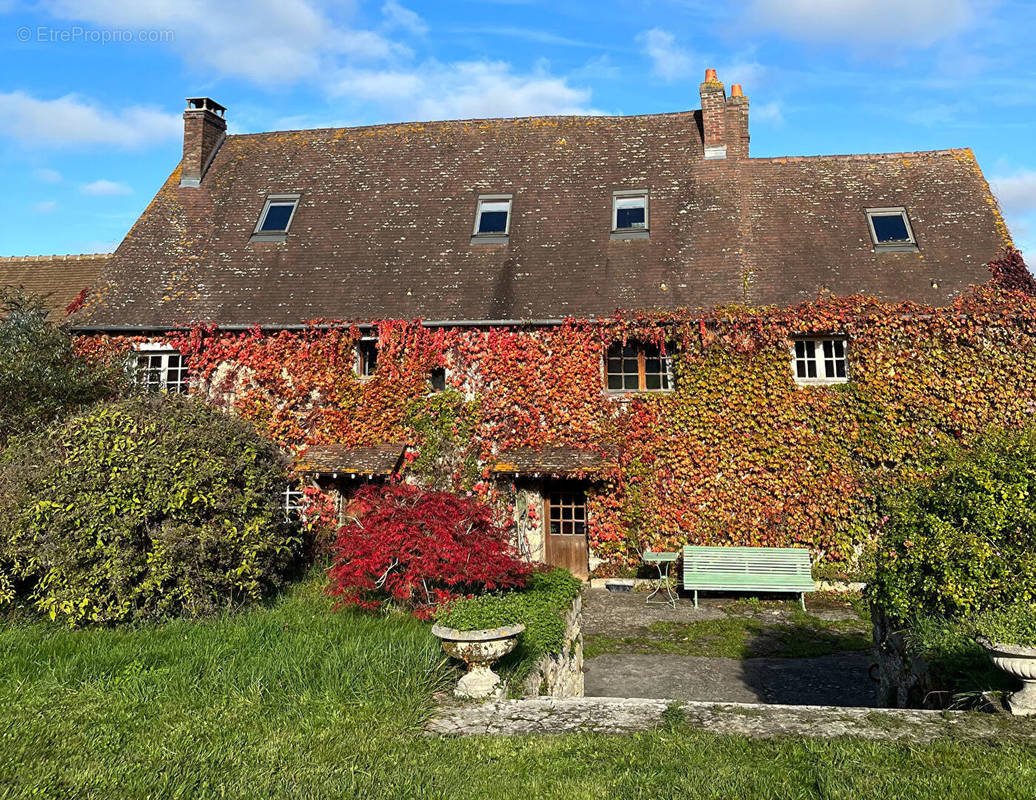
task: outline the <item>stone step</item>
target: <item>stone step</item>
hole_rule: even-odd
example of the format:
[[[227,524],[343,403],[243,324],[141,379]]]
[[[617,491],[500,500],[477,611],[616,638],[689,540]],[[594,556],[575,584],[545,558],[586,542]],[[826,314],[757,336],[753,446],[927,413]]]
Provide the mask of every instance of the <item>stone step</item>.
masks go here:
[[[713,733],[763,738],[782,736],[825,738],[848,736],[877,740],[899,740],[921,743],[940,738],[987,739],[1009,736],[1036,740],[1036,719],[1021,719],[999,714],[972,712],[735,703],[720,703],[631,698],[585,698],[557,699],[545,697],[526,700],[504,700],[442,709],[426,724],[425,733],[442,736],[556,734],[583,732],[623,734],[681,723]]]

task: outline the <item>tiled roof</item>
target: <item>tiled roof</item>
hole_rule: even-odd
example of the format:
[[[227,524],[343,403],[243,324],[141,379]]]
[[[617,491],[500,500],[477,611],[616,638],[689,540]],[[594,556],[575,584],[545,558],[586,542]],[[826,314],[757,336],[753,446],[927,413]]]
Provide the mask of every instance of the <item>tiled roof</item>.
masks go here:
[[[328,474],[332,473],[374,475],[392,475],[399,467],[407,445],[400,443],[386,443],[370,447],[352,448],[342,445],[335,444],[311,446],[296,459],[295,467],[299,472]]]
[[[175,170],[112,258],[96,296],[77,323],[97,327],[170,327],[195,323],[293,325],[312,319],[541,320],[612,314],[616,309],[707,308],[730,303],[786,303],[815,297],[819,289],[939,303],[988,278],[984,266],[1009,239],[992,195],[970,150],[870,155],[705,160],[701,133],[701,111],[626,117],[557,117],[437,122],[227,136],[198,188],[182,188]],[[907,206],[920,248],[915,252],[873,252],[864,208]],[[612,191],[632,188],[650,189],[650,239],[615,240],[610,236]],[[476,197],[490,192],[514,193],[513,214],[508,244],[471,244]],[[250,242],[267,193],[301,192],[300,204],[285,242]]]
[[[610,457],[602,453],[568,446],[555,446],[538,449],[520,448],[503,452],[497,457],[491,469],[496,473],[524,475],[536,474],[549,475],[564,475],[576,473],[596,472],[607,467]]]
[[[66,309],[84,288],[94,285],[101,270],[111,258],[111,254],[80,254],[76,255],[63,255],[8,257],[0,257],[0,288],[23,288],[30,292],[43,296],[51,318],[59,320],[66,316]]]

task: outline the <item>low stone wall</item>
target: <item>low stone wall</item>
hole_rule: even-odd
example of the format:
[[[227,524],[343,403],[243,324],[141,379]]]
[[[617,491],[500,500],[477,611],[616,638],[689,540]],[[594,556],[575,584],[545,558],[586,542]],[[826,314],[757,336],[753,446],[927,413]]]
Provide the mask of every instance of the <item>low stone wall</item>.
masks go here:
[[[522,695],[527,698],[546,696],[558,699],[580,697],[584,694],[582,620],[582,598],[578,595],[565,616],[566,627],[564,644],[561,652],[546,654],[526,678],[522,687]]]
[[[682,724],[711,733],[763,738],[786,736],[824,738],[849,736],[867,739],[922,743],[944,738],[955,740],[1002,740],[1009,737],[1023,741],[1036,741],[1036,720],[973,712],[691,702],[660,699],[596,698],[542,698],[471,704],[441,710],[425,727],[425,733],[442,736],[562,734],[586,731],[613,735]]]

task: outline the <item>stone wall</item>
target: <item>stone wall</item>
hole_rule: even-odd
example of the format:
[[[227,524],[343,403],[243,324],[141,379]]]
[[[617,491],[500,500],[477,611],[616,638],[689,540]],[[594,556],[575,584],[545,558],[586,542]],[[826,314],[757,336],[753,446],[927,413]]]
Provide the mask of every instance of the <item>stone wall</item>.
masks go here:
[[[582,618],[581,612],[582,600],[581,596],[577,596],[565,617],[566,628],[564,644],[560,653],[546,654],[526,678],[522,687],[522,694],[526,699],[544,695],[558,699],[582,697],[584,692]]]

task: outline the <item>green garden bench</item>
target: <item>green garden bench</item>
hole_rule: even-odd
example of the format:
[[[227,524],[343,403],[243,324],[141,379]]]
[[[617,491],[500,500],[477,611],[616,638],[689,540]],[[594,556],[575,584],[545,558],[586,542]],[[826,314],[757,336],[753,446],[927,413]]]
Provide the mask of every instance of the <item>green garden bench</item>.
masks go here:
[[[694,607],[698,607],[698,590],[780,592],[791,592],[800,594],[800,604],[805,611],[804,593],[814,591],[809,550],[803,548],[728,547],[684,546],[683,551],[683,588],[694,591]]]

